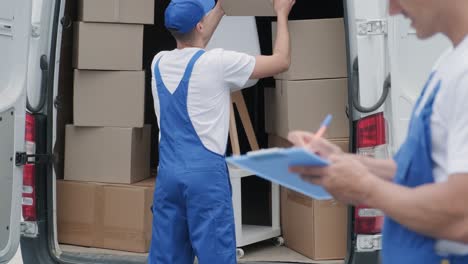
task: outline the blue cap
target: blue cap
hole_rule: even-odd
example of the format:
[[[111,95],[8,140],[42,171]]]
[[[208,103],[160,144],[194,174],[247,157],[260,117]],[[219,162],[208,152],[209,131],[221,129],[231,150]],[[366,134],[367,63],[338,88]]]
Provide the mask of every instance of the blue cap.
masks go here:
[[[203,18],[206,14],[214,8],[215,4],[214,0],[172,0],[167,8],[165,12],[165,24],[166,28],[183,34],[191,32],[196,26]]]

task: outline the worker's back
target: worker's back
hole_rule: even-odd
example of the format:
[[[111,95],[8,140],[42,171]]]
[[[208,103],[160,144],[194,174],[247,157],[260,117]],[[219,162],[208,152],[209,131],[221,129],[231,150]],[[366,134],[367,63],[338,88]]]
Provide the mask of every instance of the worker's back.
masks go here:
[[[188,83],[186,107],[191,123],[202,143],[211,152],[221,155],[225,153],[229,128],[230,106],[230,95],[232,90],[244,88],[249,78],[255,65],[255,58],[245,54],[217,49],[205,52],[195,63]],[[159,68],[164,85],[170,94],[176,93],[190,59],[201,49],[197,48],[186,48],[162,52],[155,56],[152,66],[153,77],[152,84],[152,89],[155,106],[155,111],[161,127],[161,119],[166,114],[160,108],[163,98],[159,98],[159,94],[163,89],[158,86],[154,77],[156,63],[159,61]],[[180,130],[185,129],[179,126]]]

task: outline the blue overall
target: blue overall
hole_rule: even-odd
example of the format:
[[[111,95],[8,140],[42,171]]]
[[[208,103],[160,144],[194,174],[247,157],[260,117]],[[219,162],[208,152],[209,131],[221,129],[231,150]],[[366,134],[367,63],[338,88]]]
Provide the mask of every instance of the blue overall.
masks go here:
[[[148,263],[153,264],[193,264],[196,255],[200,264],[231,264],[236,263],[236,247],[233,208],[232,207],[231,189],[225,157],[208,150],[202,143],[195,130],[188,113],[187,104],[187,98],[189,83],[194,65],[205,52],[201,49],[190,60],[180,83],[172,95],[162,81],[158,60],[154,72],[160,104],[160,146],[158,176],[154,194],[153,209],[153,224],[152,239]]]
[[[398,184],[412,188],[426,184],[434,183],[433,170],[433,162],[431,156],[432,151],[431,134],[431,128],[430,124],[434,101],[441,85],[439,81],[418,116],[414,111],[409,126],[408,135],[406,140],[395,157],[396,162],[398,167],[394,181]],[[444,260],[449,260],[451,264],[464,264],[468,263],[468,256],[439,256],[436,252],[435,248],[436,240],[432,238],[412,231],[390,218],[386,218],[383,231],[383,245],[382,256],[383,264],[439,264]],[[415,110],[420,105],[423,97],[434,75],[432,74],[416,104]]]

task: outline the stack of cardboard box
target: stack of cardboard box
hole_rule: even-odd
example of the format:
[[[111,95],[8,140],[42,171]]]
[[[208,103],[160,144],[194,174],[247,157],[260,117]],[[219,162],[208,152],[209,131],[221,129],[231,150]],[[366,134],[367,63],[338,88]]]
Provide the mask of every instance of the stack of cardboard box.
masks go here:
[[[276,88],[269,88],[265,89],[266,121],[266,129],[269,134],[269,141],[270,147],[287,147],[291,145],[286,139],[289,132],[295,130],[316,131],[327,114],[333,114],[333,120],[326,133],[326,137],[340,146],[347,152],[349,139],[349,127],[346,113],[347,97],[347,72],[344,21],[339,19],[301,20],[289,22],[292,55],[290,70],[275,77],[276,81]],[[317,201],[283,188],[281,194],[282,230],[286,245],[290,248],[302,254],[315,260],[336,259],[343,259],[346,253],[347,233],[347,207],[334,201]],[[276,26],[274,22],[272,26],[274,41],[276,32]]]
[[[79,21],[74,24],[74,55],[73,59],[74,71],[74,125],[67,125],[66,130],[64,180],[57,182],[58,237],[60,243],[137,252],[148,252],[151,230],[151,208],[154,178],[150,178],[150,126],[144,124],[145,84],[145,73],[142,68],[143,48],[143,24],[152,24],[154,20],[154,0],[80,0],[78,5]]]

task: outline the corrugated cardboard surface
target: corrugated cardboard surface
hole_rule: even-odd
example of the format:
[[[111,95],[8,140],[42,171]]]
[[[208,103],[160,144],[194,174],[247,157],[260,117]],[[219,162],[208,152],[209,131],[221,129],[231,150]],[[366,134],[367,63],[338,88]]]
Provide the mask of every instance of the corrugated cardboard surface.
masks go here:
[[[282,187],[281,190],[281,219],[283,236],[285,240],[286,246],[306,256],[315,260],[344,259],[347,249],[347,207],[333,200],[325,201],[318,201]],[[269,135],[269,147],[290,147],[293,145],[287,140],[275,135]],[[330,140],[339,146],[347,153],[348,148],[348,139]]]
[[[97,23],[88,23],[78,22],[74,24],[74,31],[75,35],[74,42],[74,49],[73,64],[75,69],[104,70],[142,70],[143,46],[143,25],[119,24]]]
[[[100,22],[123,23],[146,24],[154,24],[154,8],[155,0],[78,0],[78,20],[86,22]]]
[[[277,15],[274,9],[272,0],[224,0],[223,5],[223,9],[228,16],[269,16],[273,17]]]
[[[75,70],[74,75],[74,124],[77,126],[100,126],[123,127],[144,127],[145,82],[145,71],[99,71]]]
[[[281,216],[283,236],[284,237],[286,246],[306,256],[315,260],[321,260],[344,259],[347,251],[347,207],[333,200],[327,201],[320,201],[314,200],[295,192],[282,188],[281,191]]]
[[[325,135],[328,138],[349,138],[349,126],[348,119],[346,115],[347,95],[347,78],[341,79],[318,80],[296,81],[287,81],[277,80],[275,89],[265,89],[265,112],[266,132],[286,138],[290,131],[297,130],[316,131],[319,127],[325,116],[329,113],[333,115],[333,119]]]
[[[150,187],[154,187],[156,182],[156,177],[153,177],[146,179],[139,182],[132,184],[136,186]]]
[[[289,25],[291,44],[291,65],[288,71],[282,74],[275,76],[276,79],[295,80],[321,79],[330,78],[347,78],[347,62],[344,23],[343,18],[337,19],[326,19],[289,21]],[[272,23],[273,41],[276,39],[276,23]]]
[[[150,177],[150,126],[147,125],[143,128],[123,128],[101,127],[79,127],[68,125],[66,129],[65,164],[65,180],[102,182],[107,183],[134,183]]]
[[[57,204],[58,238],[60,243],[103,248],[136,252],[148,252],[151,236],[151,226],[152,214],[150,210],[152,203],[153,186],[146,187],[131,185],[118,185],[83,182],[64,181],[60,180],[57,183]]]

